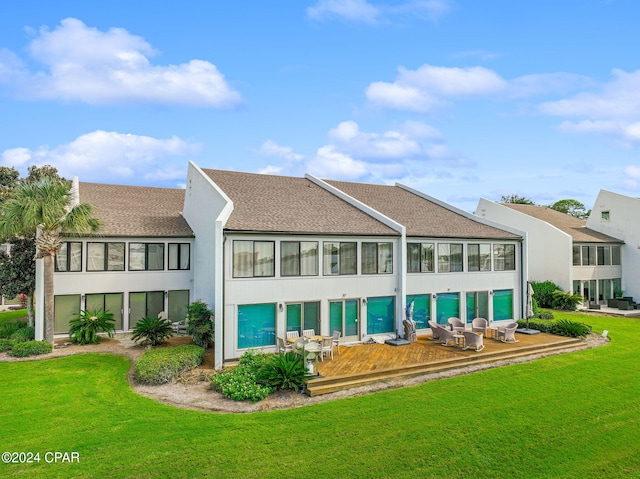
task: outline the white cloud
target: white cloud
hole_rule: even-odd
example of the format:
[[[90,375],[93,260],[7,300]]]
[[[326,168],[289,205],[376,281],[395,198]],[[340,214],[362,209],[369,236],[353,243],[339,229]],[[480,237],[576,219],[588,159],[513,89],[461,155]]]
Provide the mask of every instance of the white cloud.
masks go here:
[[[380,106],[417,111],[427,111],[442,103],[448,98],[462,96],[483,96],[495,94],[507,90],[508,83],[493,71],[482,67],[454,68],[424,65],[415,70],[410,70],[403,67],[398,68],[398,74],[396,79],[393,83],[385,82],[374,82],[370,84],[365,93],[369,101]]]
[[[140,179],[159,181],[183,181],[185,173],[184,157],[196,154],[200,151],[200,145],[188,142],[177,137],[166,139],[158,139],[150,137],[98,130],[79,137],[69,143],[52,148],[43,146],[33,150],[25,148],[15,148],[6,150],[0,154],[1,165],[15,167],[20,170],[25,170],[27,166],[48,164],[57,168],[62,176],[69,178],[79,176],[82,181],[114,182],[133,181]]]
[[[282,146],[271,140],[266,140],[261,146],[258,152],[260,155],[268,157],[275,157],[280,158],[291,161],[298,161],[303,159],[305,155],[298,154],[294,152],[293,148],[285,146]]]
[[[327,178],[349,180],[356,180],[361,179],[368,174],[368,168],[365,162],[355,160],[348,155],[337,151],[333,145],[327,145],[318,149],[316,156],[308,166],[308,171],[314,175],[323,178]]]
[[[272,165],[268,165],[268,166],[256,172],[260,174],[275,175],[282,173],[283,169],[282,167]]]
[[[375,6],[365,0],[319,0],[315,5],[307,9],[307,15],[314,20],[329,20],[340,19],[355,23],[376,24],[383,20],[401,16],[408,16],[435,21],[447,14],[452,8],[452,0],[411,0],[396,5],[382,4]]]
[[[624,170],[624,176],[621,182],[623,187],[629,190],[636,191],[640,190],[640,166],[634,165],[628,165]]]
[[[592,118],[640,118],[640,70],[629,73],[615,68],[612,72],[613,78],[610,82],[602,86],[598,92],[582,92],[570,98],[557,101],[541,103],[540,111],[545,114],[559,116],[580,116]]]
[[[196,59],[177,65],[153,65],[149,59],[157,54],[147,41],[120,28],[112,28],[105,32],[87,26],[78,19],[66,18],[55,29],[41,28],[28,47],[31,58],[45,67],[42,71],[30,72],[15,55],[5,52],[0,55],[0,82],[6,84],[19,95],[27,98],[78,101],[90,104],[123,104],[131,102],[227,108],[237,106],[241,101],[241,96],[227,84],[224,75],[210,62]]]
[[[451,151],[442,141],[440,132],[429,125],[415,121],[405,122],[399,128],[378,133],[362,131],[355,121],[344,121],[328,132],[330,143],[318,149],[316,156],[307,165],[308,171],[321,176],[339,179],[382,182],[390,182],[418,174],[423,175],[436,164],[445,164],[449,167],[465,167],[471,165],[468,161]]]
[[[439,132],[428,125],[417,122],[409,122],[407,130],[390,130],[382,133],[368,132],[361,131],[357,123],[353,121],[346,121],[341,123],[334,129],[330,130],[328,135],[334,145],[342,151],[362,158],[373,159],[397,159],[413,157],[424,155],[426,148],[420,141],[424,138],[431,139],[438,136]]]

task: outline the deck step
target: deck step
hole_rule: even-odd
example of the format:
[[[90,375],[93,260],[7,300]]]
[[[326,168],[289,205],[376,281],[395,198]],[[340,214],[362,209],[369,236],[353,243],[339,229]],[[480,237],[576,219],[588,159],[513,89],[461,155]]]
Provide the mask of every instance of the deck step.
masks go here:
[[[511,359],[558,351],[570,348],[575,348],[585,344],[580,339],[568,338],[566,340],[547,345],[534,345],[508,351],[498,351],[490,353],[486,353],[476,356],[471,352],[471,356],[454,358],[388,369],[370,371],[343,376],[327,377],[309,380],[306,391],[309,396],[315,396],[399,378],[404,378],[446,371],[474,365],[478,365],[496,362],[502,360]]]

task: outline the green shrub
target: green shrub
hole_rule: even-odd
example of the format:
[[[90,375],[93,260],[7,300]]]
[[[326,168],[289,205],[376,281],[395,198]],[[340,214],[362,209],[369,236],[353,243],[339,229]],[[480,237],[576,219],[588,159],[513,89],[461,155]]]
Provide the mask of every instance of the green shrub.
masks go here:
[[[193,337],[194,344],[207,348],[210,342],[214,337],[214,314],[208,307],[206,303],[201,300],[198,300],[188,305],[188,312],[187,333]]]
[[[25,357],[34,355],[38,355],[50,353],[52,350],[52,346],[50,343],[43,341],[37,341],[33,340],[35,341],[30,341],[15,343],[12,348],[9,354],[16,357]]]
[[[13,333],[20,329],[27,327],[27,323],[24,321],[11,321],[0,324],[0,338],[9,339]]]
[[[5,352],[11,350],[14,344],[14,341],[10,339],[0,338],[0,352]]]
[[[212,389],[221,392],[224,396],[237,401],[249,400],[256,402],[261,400],[271,393],[275,391],[275,388],[257,383],[257,374],[261,367],[269,361],[268,355],[254,352],[250,350],[244,353],[239,362],[238,366],[232,369],[226,369],[215,374],[213,377],[210,385]]]
[[[141,344],[145,345],[148,344],[155,346],[162,344],[165,340],[173,335],[173,332],[171,322],[166,319],[155,316],[150,316],[140,319],[136,324],[131,335],[131,339],[136,342],[142,340]]]
[[[578,294],[574,294],[570,292],[554,291],[552,294],[552,308],[560,310],[575,311],[578,303],[579,303],[583,300],[582,296]]]
[[[551,281],[545,281],[543,282],[532,282],[531,284],[534,291],[534,296],[538,306],[542,308],[553,308],[553,292],[561,289],[560,287]]]
[[[576,337],[586,337],[592,330],[591,326],[585,324],[564,319],[560,319],[553,324],[552,331],[553,333],[561,336]]]
[[[136,362],[134,375],[136,380],[141,383],[158,385],[169,382],[175,379],[181,373],[193,369],[202,363],[204,355],[204,348],[194,345],[184,345],[180,346],[154,349],[145,352]]]
[[[545,320],[529,319],[529,328],[538,330],[542,332],[563,336],[572,337],[586,337],[592,330],[591,326],[585,324],[564,319],[552,320]],[[526,327],[526,320],[518,320],[518,324],[520,328]]]
[[[115,330],[115,324],[114,315],[107,311],[100,309],[94,310],[82,310],[74,315],[75,317],[70,320],[70,327],[69,334],[72,342],[83,345],[91,343],[96,345],[99,341],[98,332],[106,332],[110,338]]]
[[[21,328],[17,330],[12,334],[10,339],[16,342],[23,342],[30,341],[35,339],[35,327],[26,326],[28,327]]]
[[[268,362],[260,367],[257,374],[257,382],[268,386],[275,389],[292,389],[296,391],[305,387],[308,379],[312,377],[309,373],[300,355],[291,352],[284,354],[277,354],[272,356]]]

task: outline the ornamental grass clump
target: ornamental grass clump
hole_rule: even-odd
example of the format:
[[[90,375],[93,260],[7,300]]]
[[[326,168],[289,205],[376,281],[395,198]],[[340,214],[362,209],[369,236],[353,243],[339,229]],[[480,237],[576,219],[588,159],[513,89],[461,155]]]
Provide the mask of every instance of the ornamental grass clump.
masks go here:
[[[28,327],[21,328],[17,330],[12,334],[10,339],[15,342],[23,342],[30,341],[35,339],[35,327],[26,326]]]
[[[212,378],[210,386],[213,390],[220,392],[225,396],[236,401],[243,401],[248,399],[256,403],[278,389],[267,385],[257,383],[257,374],[261,367],[269,361],[268,355],[251,351],[246,351],[240,359],[238,366],[232,369],[225,369],[215,374]]]
[[[74,318],[70,320],[70,326],[69,333],[71,341],[75,344],[85,345],[88,344],[97,344],[100,338],[98,333],[104,332],[111,338],[115,330],[115,324],[114,315],[110,312],[99,309],[93,310],[82,310],[78,313],[76,313]]]
[[[141,383],[156,385],[170,382],[177,378],[179,374],[195,368],[201,364],[204,356],[204,348],[194,345],[183,345],[181,346],[153,349],[146,351],[136,362],[134,375],[136,380]]]
[[[23,321],[11,321],[5,322],[0,324],[0,338],[6,339],[10,339],[15,332],[19,330],[27,327],[27,323]]]

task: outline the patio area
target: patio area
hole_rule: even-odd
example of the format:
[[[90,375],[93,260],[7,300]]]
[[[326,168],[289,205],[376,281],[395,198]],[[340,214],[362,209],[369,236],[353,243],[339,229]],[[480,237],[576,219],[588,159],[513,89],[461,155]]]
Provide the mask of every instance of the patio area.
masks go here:
[[[441,345],[429,340],[429,336],[420,336],[416,342],[401,346],[393,346],[386,344],[359,343],[351,345],[341,345],[341,356],[335,352],[333,361],[330,357],[318,363],[318,370],[321,377],[310,381],[308,387],[308,394],[313,396],[364,385],[374,382],[454,369],[476,364],[480,364],[544,353],[549,353],[565,349],[578,348],[584,346],[583,340],[542,333],[534,335],[516,334],[517,343],[505,343],[491,339],[484,339],[485,349],[478,353],[470,349],[465,351],[457,347]]]

